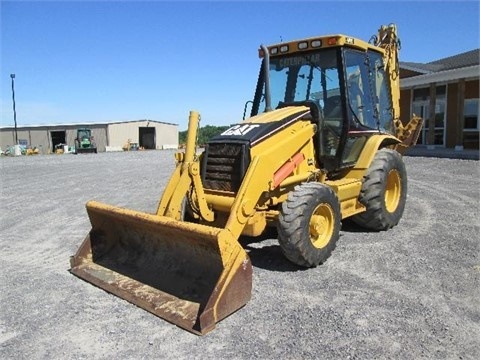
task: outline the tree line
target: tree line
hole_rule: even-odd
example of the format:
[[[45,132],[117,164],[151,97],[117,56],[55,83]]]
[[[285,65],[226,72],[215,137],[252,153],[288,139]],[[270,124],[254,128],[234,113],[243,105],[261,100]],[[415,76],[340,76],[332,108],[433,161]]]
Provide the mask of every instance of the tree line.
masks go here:
[[[198,129],[198,137],[197,144],[202,145],[206,144],[209,140],[215,136],[220,134],[229,128],[229,126],[217,126],[207,125]],[[179,132],[179,146],[185,145],[187,136],[188,130]]]

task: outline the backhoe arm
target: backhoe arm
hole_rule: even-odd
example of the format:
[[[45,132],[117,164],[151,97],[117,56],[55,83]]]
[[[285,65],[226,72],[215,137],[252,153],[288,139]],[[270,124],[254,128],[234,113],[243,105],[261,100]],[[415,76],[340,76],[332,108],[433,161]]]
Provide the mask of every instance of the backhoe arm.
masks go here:
[[[388,76],[390,83],[390,88],[393,111],[393,118],[397,120],[400,116],[400,73],[398,55],[400,48],[400,40],[397,33],[397,29],[395,24],[391,24],[387,26],[382,25],[378,31],[378,36],[374,37],[375,41],[374,45],[384,49],[385,50],[384,61],[385,72]]]
[[[400,48],[400,40],[397,33],[397,29],[395,24],[391,24],[387,26],[382,25],[378,31],[378,36],[374,37],[376,46],[383,48],[385,50],[384,59],[385,70],[388,75],[390,82],[390,88],[394,123],[396,131],[396,137],[402,142],[394,147],[399,153],[403,154],[408,147],[415,145],[419,136],[423,123],[423,119],[415,115],[405,126],[400,119],[400,72],[398,56]]]

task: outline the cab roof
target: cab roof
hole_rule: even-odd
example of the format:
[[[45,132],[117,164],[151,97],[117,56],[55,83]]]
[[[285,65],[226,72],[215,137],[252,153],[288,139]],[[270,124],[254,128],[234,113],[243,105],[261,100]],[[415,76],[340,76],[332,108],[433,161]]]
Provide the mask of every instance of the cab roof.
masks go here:
[[[376,51],[383,54],[384,50],[381,48],[368,43],[362,40],[350,36],[339,34],[334,35],[330,35],[306,38],[298,40],[289,41],[267,46],[271,57],[288,54],[314,50],[319,49],[335,47],[346,47],[353,48],[365,51],[370,50]],[[262,49],[259,49],[259,57],[263,57],[263,53]]]

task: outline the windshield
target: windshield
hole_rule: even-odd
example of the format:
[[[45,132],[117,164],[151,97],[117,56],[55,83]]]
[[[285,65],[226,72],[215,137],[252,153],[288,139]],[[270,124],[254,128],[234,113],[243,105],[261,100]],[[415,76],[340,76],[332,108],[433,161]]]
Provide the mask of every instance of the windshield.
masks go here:
[[[280,57],[271,57],[269,70],[270,82],[271,104],[274,109],[284,102],[289,102],[310,100],[316,102],[321,108],[325,108],[325,104],[333,97],[339,98],[340,94],[340,86],[339,75],[337,65],[337,51],[333,48],[312,53],[298,54],[290,56]],[[265,108],[265,101],[263,98],[260,104],[260,108]]]
[[[90,131],[88,130],[78,130],[78,138],[82,139],[86,138],[89,139],[90,137]]]

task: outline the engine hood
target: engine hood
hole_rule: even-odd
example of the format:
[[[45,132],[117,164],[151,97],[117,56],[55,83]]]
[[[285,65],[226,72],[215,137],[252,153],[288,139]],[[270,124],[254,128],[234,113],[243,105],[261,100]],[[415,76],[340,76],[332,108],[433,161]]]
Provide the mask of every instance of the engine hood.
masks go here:
[[[248,142],[252,146],[271,136],[288,125],[301,119],[310,113],[310,109],[305,106],[289,106],[272,111],[263,113],[250,118],[238,124],[233,125],[228,129],[219,135],[212,138],[208,143],[215,143],[244,142]]]

